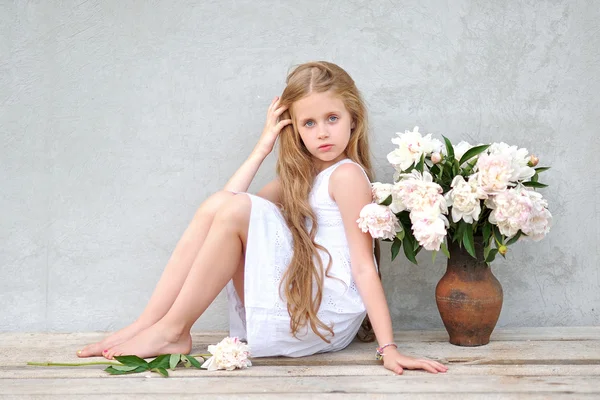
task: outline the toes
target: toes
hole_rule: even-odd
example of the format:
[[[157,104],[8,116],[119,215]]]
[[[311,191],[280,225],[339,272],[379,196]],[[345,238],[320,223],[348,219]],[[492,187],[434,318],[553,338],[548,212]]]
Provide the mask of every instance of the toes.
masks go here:
[[[76,354],[77,354],[78,357],[83,358],[89,357],[98,356],[100,355],[97,344],[92,344],[94,345],[89,345],[85,346],[82,350],[78,350]]]

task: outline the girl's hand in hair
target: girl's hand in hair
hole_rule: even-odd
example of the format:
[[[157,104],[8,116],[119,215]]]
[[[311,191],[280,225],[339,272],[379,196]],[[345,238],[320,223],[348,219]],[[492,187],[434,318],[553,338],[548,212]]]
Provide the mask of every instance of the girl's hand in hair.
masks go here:
[[[292,119],[286,119],[278,121],[279,117],[289,108],[286,106],[280,106],[280,98],[276,96],[268,108],[266,121],[264,129],[254,150],[255,153],[262,157],[266,157],[273,149],[274,145],[281,130],[286,126],[292,123]]]
[[[448,368],[442,364],[436,361],[425,359],[418,359],[402,355],[396,349],[390,348],[386,348],[384,351],[384,355],[383,359],[385,368],[398,374],[402,374],[404,369],[420,369],[431,373],[446,372]]]

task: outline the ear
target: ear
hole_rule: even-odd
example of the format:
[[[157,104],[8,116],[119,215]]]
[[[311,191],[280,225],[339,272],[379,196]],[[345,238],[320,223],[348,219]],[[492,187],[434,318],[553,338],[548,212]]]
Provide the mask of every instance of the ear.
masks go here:
[[[351,127],[351,130],[355,129],[356,124],[353,120]]]

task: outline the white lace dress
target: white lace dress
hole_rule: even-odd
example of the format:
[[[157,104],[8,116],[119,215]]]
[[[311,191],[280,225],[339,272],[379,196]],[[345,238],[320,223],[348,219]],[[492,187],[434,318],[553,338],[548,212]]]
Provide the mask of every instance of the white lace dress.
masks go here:
[[[245,285],[244,289],[245,307],[241,303],[232,283],[227,284],[227,293],[229,301],[230,335],[247,340],[253,357],[278,356],[300,357],[316,353],[340,350],[346,347],[354,338],[366,314],[365,307],[359,295],[351,274],[350,254],[339,209],[329,195],[329,179],[336,167],[344,163],[353,163],[348,159],[344,159],[320,172],[316,177],[309,198],[310,204],[315,212],[318,224],[318,230],[315,241],[325,247],[333,258],[329,276],[324,279],[323,295],[318,317],[327,325],[333,324],[334,337],[328,337],[332,343],[326,343],[309,328],[303,328],[296,339],[290,333],[290,319],[283,293],[279,292],[280,282],[292,256],[292,236],[278,206],[260,197],[248,194],[252,202],[252,206],[245,257]],[[325,268],[328,260],[326,253],[319,251]]]

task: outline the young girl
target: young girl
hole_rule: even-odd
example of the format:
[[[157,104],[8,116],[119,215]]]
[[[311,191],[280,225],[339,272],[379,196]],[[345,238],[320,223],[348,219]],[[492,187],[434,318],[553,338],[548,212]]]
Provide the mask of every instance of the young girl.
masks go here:
[[[82,357],[103,355],[110,360],[117,355],[134,354],[144,358],[169,353],[189,353],[192,346],[190,328],[226,285],[230,304],[231,335],[247,340],[254,357],[282,355],[296,357],[343,349],[353,340],[367,312],[372,324],[386,368],[400,374],[404,368],[426,370],[433,373],[445,372],[447,368],[438,362],[401,355],[394,344],[391,319],[373,256],[373,239],[359,229],[356,221],[363,206],[372,201],[370,180],[373,176],[369,156],[366,110],[364,103],[351,77],[337,65],[325,62],[302,64],[289,74],[283,95],[273,100],[268,110],[265,128],[254,150],[221,191],[214,194],[202,204],[177,245],[145,310],[134,323],[100,342],[87,346],[77,354]],[[265,157],[271,152],[278,137],[280,144],[276,179],[265,186],[256,196],[245,193]]]

